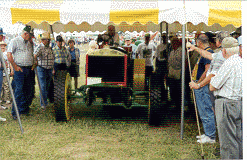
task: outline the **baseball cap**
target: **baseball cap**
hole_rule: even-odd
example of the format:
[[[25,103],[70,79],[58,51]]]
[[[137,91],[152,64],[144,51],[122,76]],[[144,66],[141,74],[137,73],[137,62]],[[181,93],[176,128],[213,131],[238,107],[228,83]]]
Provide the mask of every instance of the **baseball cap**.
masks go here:
[[[27,32],[33,36],[34,35],[33,32],[34,34],[32,27],[30,25],[26,25],[23,30]]]
[[[56,37],[56,41],[61,42],[63,42],[63,39],[61,35],[59,35]]]
[[[146,37],[150,37],[150,33],[146,33],[145,36]]]
[[[225,48],[231,48],[239,46],[239,44],[237,40],[238,39],[236,39],[232,37],[227,37],[223,39],[222,43],[222,47]]]
[[[4,33],[2,28],[0,26],[0,35],[4,35],[6,33]]]
[[[209,42],[214,43],[215,43],[215,41],[216,35],[210,32],[205,32],[207,33],[203,33],[208,37],[209,41]]]
[[[131,40],[130,36],[128,34],[126,37],[125,35],[125,40]]]

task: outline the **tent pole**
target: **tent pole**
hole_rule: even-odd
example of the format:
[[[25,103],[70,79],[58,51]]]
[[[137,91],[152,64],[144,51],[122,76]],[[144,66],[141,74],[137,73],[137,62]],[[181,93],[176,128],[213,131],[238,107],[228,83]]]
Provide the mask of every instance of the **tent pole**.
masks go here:
[[[19,113],[16,102],[13,91],[12,86],[10,82],[10,80],[7,70],[4,59],[3,58],[3,53],[0,49],[0,56],[1,62],[5,72],[6,77],[8,82],[9,88],[12,98],[14,104],[14,108],[16,113],[17,118],[20,128],[22,134],[24,133],[21,122]]]
[[[181,100],[182,98],[181,103],[181,139],[183,139],[184,125],[184,102],[185,92],[184,94],[185,90],[184,92],[185,84],[185,25],[187,24],[183,24],[182,29],[182,77],[181,81],[182,87],[181,91],[182,93]]]

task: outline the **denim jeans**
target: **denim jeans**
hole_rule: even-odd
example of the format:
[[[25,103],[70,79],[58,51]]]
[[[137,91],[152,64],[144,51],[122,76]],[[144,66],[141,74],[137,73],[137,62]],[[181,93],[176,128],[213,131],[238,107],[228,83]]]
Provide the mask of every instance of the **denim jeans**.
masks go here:
[[[40,96],[40,100],[41,106],[47,106],[48,102],[47,101],[49,92],[53,78],[52,80],[52,69],[46,69],[39,66],[37,68],[38,76],[41,88],[41,91],[44,101],[45,104],[43,104],[41,97],[41,93]]]
[[[214,113],[212,109],[212,104],[209,93],[209,86],[207,85],[199,89],[196,89],[194,90],[196,99],[197,106],[200,117],[201,120],[203,125],[204,131],[206,136],[210,137],[211,139],[215,139],[216,135],[215,117]]]
[[[27,68],[28,67],[21,67],[22,71],[14,71],[14,78],[12,84],[14,92],[14,94],[19,114],[25,114],[29,113],[29,106],[31,105],[34,94],[33,89],[34,91],[34,81],[33,72],[31,69],[31,67]],[[14,103],[12,109],[12,115],[14,116],[16,115],[14,107]]]
[[[0,96],[1,94],[2,87],[3,79],[3,74],[4,70],[0,69]]]

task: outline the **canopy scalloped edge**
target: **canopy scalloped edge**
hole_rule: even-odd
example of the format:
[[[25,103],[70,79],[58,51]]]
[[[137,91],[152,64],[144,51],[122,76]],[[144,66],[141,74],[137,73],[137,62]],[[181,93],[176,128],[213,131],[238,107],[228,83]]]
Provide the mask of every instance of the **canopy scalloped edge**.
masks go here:
[[[160,24],[156,24],[150,21],[145,24],[141,24],[140,22],[136,22],[131,25],[126,22],[122,22],[118,25],[113,23],[114,22],[110,22],[107,24],[103,24],[100,22],[96,22],[92,25],[85,21],[78,25],[71,21],[66,24],[64,24],[59,21],[56,22],[52,24],[53,31],[57,33],[62,32],[66,32],[70,31],[71,32],[75,31],[79,32],[84,31],[102,31],[107,30],[107,26],[112,25],[116,26],[116,31],[124,31],[122,32],[129,31],[146,31],[144,32],[151,31],[160,31]],[[187,30],[191,32],[194,31],[213,31],[226,30],[231,32],[236,30],[239,26],[236,27],[231,24],[229,24],[225,26],[221,26],[220,24],[216,23],[210,26],[209,26],[202,22],[196,25],[195,25],[188,21],[187,26]],[[42,23],[38,24],[33,21],[31,21],[27,23],[35,28],[37,28],[50,31],[51,30],[50,25],[47,21],[43,21]],[[169,32],[174,32],[181,31],[182,29],[182,24],[181,24],[177,21],[176,21],[172,23],[168,23]],[[165,30],[166,22],[162,20],[162,30]]]

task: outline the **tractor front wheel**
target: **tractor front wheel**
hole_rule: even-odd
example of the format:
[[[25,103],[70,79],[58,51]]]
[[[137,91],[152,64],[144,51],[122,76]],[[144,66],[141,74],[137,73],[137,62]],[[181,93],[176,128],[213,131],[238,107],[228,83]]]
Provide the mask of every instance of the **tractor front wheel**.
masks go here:
[[[57,70],[54,79],[54,97],[55,115],[56,121],[59,122],[63,121],[65,122],[71,119],[71,108],[68,104],[68,103],[70,100],[71,91],[70,93],[71,85],[71,78],[69,74],[66,70]]]

